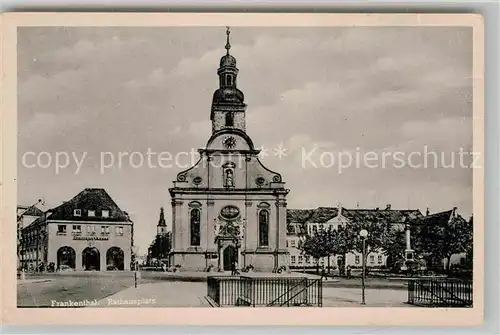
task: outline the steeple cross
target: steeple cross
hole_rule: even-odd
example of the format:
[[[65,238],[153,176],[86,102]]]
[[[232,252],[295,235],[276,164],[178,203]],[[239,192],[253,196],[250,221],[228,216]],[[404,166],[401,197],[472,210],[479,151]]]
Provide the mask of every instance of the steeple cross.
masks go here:
[[[230,27],[228,26],[226,26],[227,30],[226,29],[227,41],[225,48],[227,50],[227,54],[229,54],[229,51],[231,47],[230,42]]]

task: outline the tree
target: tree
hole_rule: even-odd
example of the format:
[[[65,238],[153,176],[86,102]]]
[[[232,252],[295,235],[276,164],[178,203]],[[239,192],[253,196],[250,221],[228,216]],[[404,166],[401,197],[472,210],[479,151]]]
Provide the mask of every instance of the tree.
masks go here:
[[[167,258],[171,248],[171,232],[167,232],[167,234],[165,234],[157,235],[155,239],[153,241],[150,247],[150,254],[151,258],[162,259],[163,259]]]
[[[337,255],[341,255],[344,257],[344,261],[339,265],[339,271],[340,275],[345,274],[345,268],[346,264],[345,259],[346,259],[346,255],[352,251],[354,247],[353,238],[354,231],[346,227],[340,226],[335,230],[331,230],[332,245],[332,255],[336,256]]]
[[[348,235],[352,240],[353,250],[362,253],[362,239],[358,232],[364,229],[368,231],[368,235],[365,240],[366,256],[367,256],[372,252],[376,252],[383,248],[385,244],[389,239],[390,228],[390,223],[387,222],[380,219],[375,215],[367,215],[362,218],[349,223],[346,227],[348,231]]]
[[[321,230],[315,233],[311,236],[309,235],[305,235],[299,244],[299,249],[306,255],[310,256],[315,259],[317,264],[316,271],[319,272],[319,259],[325,257],[332,255],[334,250],[334,236],[333,231],[329,230]]]
[[[443,224],[428,225],[421,230],[419,235],[420,243],[422,250],[436,258],[446,260],[446,264],[445,268],[448,273],[450,270],[451,255],[455,254],[462,253],[472,249],[473,227],[472,220],[468,222],[458,215],[449,221]]]
[[[406,240],[406,236],[405,230],[395,229],[390,229],[386,236],[386,240],[384,243],[383,253],[387,256],[388,260],[387,265],[392,268],[396,265],[401,263],[405,260]]]
[[[467,269],[472,270],[473,268],[473,217],[471,217],[469,222],[469,224],[467,229],[471,230],[467,233],[469,234],[466,244],[467,242],[466,249],[466,261],[465,265]]]

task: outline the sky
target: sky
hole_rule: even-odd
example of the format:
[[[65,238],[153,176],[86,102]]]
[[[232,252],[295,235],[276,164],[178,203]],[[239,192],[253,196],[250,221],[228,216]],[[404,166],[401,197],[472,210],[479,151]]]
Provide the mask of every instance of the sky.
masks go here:
[[[342,205],[347,208],[370,208],[390,206],[399,209],[429,209],[431,213],[458,207],[458,212],[468,218],[472,213],[472,170],[459,162],[458,153],[472,150],[472,37],[470,28],[450,27],[344,27],[262,28],[234,27],[231,31],[231,54],[237,59],[238,87],[245,94],[247,130],[256,147],[266,149],[261,161],[269,168],[280,173],[288,189],[288,208],[311,208]],[[18,30],[18,193],[20,205],[28,205],[43,197],[46,208],[55,207],[88,187],[104,188],[121,208],[129,213],[134,223],[139,253],[145,253],[155,234],[161,206],[165,207],[167,225],[171,229],[171,205],[168,191],[177,174],[190,165],[191,157],[179,156],[178,164],[161,168],[152,153],[152,164],[147,163],[147,153],[167,152],[174,156],[182,152],[190,153],[204,147],[211,134],[210,109],[213,92],[218,88],[217,68],[223,55],[226,36],[224,27],[162,28],[86,27],[23,27]],[[371,152],[379,160],[340,168],[340,158]],[[416,152],[412,166],[396,166],[390,158],[382,167],[381,154],[396,152],[407,157]],[[432,156],[422,168],[424,152],[437,152],[438,160]],[[285,148],[282,156],[275,155],[277,147]],[[56,168],[56,156],[64,167]],[[448,166],[454,157],[455,167]],[[139,156],[145,159],[139,167]],[[79,170],[75,158],[82,163]]]

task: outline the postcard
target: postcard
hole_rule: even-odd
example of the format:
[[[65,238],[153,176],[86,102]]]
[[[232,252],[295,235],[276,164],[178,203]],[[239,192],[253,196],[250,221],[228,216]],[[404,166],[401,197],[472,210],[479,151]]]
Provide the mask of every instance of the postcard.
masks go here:
[[[11,324],[331,325],[479,325],[483,321],[484,235],[484,29],[482,16],[471,14],[387,14],[11,13],[1,16],[3,78],[1,83],[2,323]]]

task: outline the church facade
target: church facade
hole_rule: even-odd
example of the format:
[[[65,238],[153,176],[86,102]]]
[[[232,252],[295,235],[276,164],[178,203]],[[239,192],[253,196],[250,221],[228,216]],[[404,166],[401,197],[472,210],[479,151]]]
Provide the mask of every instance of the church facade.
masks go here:
[[[286,246],[287,231],[286,212],[286,197],[288,192],[280,174],[265,167],[258,158],[260,150],[256,149],[246,130],[246,105],[244,101],[244,95],[237,87],[238,70],[235,58],[230,54],[229,29],[227,35],[226,53],[221,59],[217,73],[219,77],[219,88],[214,92],[210,116],[212,124],[212,133],[205,148],[199,149],[200,158],[194,166],[178,174],[173,187],[169,189],[172,202],[172,249],[170,253],[170,265],[180,265],[183,270],[200,271],[212,270],[227,271],[236,263],[239,268],[251,266],[257,271],[272,272],[288,266],[288,252]]]

